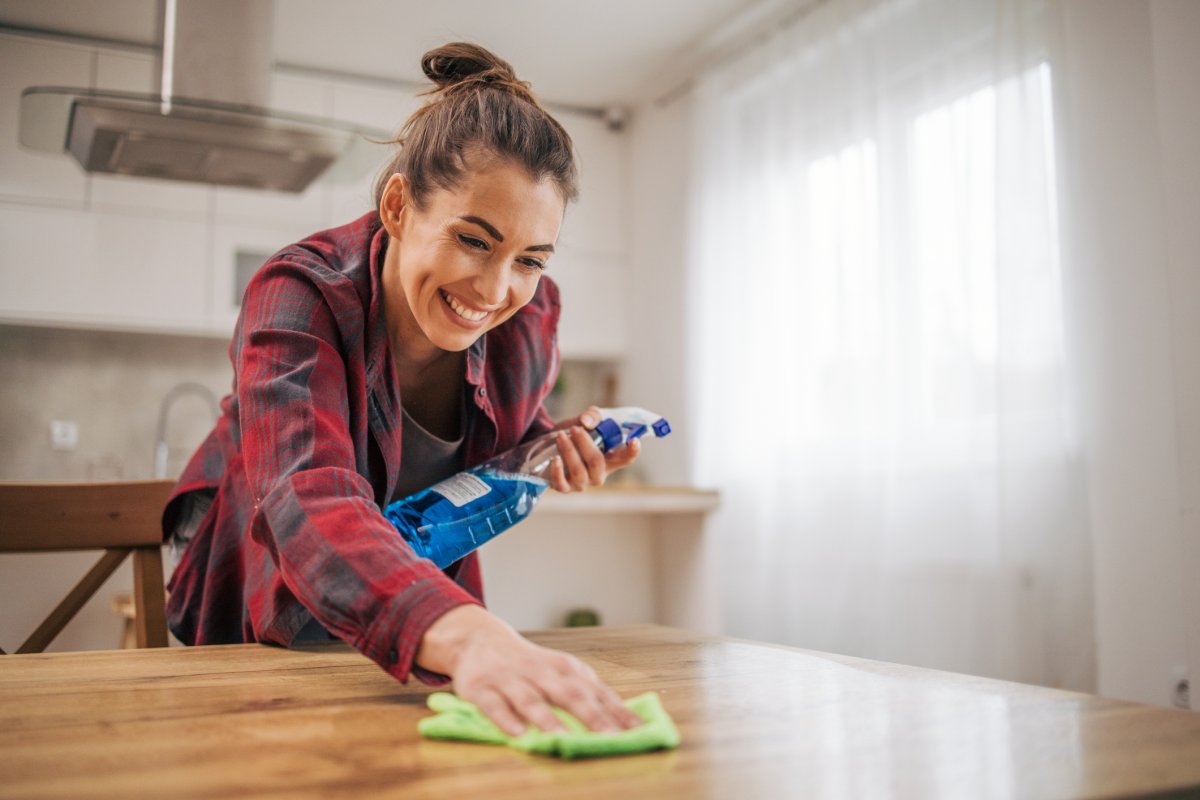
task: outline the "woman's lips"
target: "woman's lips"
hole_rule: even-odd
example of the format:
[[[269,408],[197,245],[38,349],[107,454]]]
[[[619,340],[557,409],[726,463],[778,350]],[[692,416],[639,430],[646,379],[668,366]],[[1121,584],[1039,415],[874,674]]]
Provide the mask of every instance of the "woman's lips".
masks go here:
[[[491,312],[473,309],[465,305],[457,298],[444,290],[438,290],[452,317],[460,323],[472,328],[477,327],[488,317]]]

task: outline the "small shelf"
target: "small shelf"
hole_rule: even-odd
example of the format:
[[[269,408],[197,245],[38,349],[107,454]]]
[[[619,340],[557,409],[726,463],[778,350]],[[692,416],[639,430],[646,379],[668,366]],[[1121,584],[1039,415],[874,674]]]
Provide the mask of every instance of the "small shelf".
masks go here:
[[[539,504],[539,513],[584,514],[604,513],[609,514],[688,514],[709,513],[719,506],[719,493],[715,490],[706,490],[682,487],[640,486],[616,486],[593,489],[580,493],[562,494],[551,490],[543,495]]]

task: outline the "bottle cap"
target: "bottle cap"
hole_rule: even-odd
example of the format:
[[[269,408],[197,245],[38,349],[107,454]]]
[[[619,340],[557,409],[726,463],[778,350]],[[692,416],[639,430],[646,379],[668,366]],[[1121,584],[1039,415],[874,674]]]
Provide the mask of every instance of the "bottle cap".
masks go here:
[[[623,443],[624,439],[621,426],[610,418],[605,418],[596,426],[595,431],[601,434],[603,450],[608,451],[617,448]]]

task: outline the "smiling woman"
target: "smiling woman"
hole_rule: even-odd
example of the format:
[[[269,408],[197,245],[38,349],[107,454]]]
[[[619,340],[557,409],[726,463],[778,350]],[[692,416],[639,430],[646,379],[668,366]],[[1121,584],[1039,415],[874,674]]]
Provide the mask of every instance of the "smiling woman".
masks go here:
[[[191,460],[164,513],[164,530],[183,551],[170,587],[169,624],[185,644],[261,641],[284,645],[339,636],[403,682],[412,672],[428,683],[447,681],[512,734],[532,723],[550,731],[562,728],[550,706],[561,706],[595,730],[616,730],[639,722],[580,660],[533,645],[482,608],[481,576],[475,554],[442,570],[416,555],[380,512],[385,505],[556,427],[542,405],[557,376],[558,290],[542,273],[554,250],[566,203],[576,195],[576,170],[570,138],[503,61],[475,45],[456,43],[426,53],[421,65],[438,88],[402,129],[398,153],[376,184],[376,209],[347,225],[317,233],[273,255],[248,284],[231,350],[236,381],[217,426]],[[549,477],[558,491],[583,490],[636,458],[636,446],[602,454],[585,430],[600,420],[591,409],[559,425],[559,458]]]

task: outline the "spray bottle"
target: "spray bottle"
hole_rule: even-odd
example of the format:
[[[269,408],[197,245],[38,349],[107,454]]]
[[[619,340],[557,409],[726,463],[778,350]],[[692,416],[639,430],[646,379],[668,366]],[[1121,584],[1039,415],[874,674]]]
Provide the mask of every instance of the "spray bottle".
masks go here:
[[[543,476],[558,453],[554,432],[549,432],[386,507],[384,513],[419,556],[429,558],[440,568],[446,567],[527,517],[550,484]],[[600,409],[602,420],[589,434],[604,453],[619,448],[649,432],[660,438],[670,433],[670,425],[663,417],[639,407]]]

